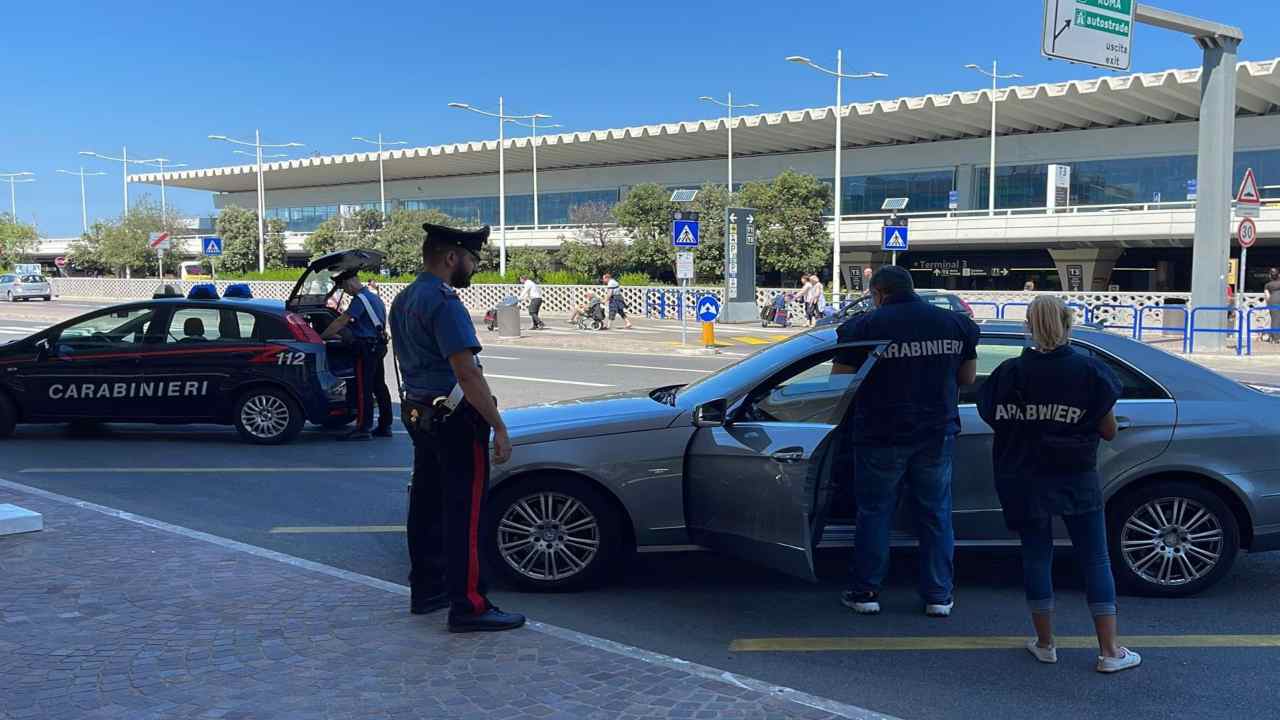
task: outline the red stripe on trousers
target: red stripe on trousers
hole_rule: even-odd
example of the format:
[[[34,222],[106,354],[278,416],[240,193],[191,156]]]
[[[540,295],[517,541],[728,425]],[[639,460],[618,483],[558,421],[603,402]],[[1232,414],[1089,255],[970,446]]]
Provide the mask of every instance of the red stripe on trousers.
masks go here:
[[[364,358],[362,353],[356,357],[356,380],[357,402],[357,422],[356,426],[358,430],[364,429],[364,424],[366,412],[365,406],[367,401],[364,391],[363,377],[364,371]]]
[[[484,470],[485,466],[487,447],[482,446],[479,441],[473,441],[473,480],[470,516],[468,530],[468,559],[466,593],[475,613],[479,615],[488,609],[486,599],[478,592],[479,578],[478,533],[480,505],[486,479]]]

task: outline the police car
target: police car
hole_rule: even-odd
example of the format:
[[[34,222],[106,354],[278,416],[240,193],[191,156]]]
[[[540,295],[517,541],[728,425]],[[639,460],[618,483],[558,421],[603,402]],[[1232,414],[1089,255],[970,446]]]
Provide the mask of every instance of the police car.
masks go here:
[[[163,292],[151,299],[97,310],[53,326],[27,338],[0,345],[0,438],[11,434],[18,423],[94,422],[207,423],[234,425],[244,439],[257,444],[280,444],[297,437],[306,421],[337,428],[353,419],[346,392],[350,369],[338,342],[331,351],[315,327],[337,315],[324,305],[334,290],[331,277],[348,269],[381,265],[379,253],[349,251],[324,257],[311,264],[286,302],[227,296],[220,298],[212,285],[197,286],[186,296]]]

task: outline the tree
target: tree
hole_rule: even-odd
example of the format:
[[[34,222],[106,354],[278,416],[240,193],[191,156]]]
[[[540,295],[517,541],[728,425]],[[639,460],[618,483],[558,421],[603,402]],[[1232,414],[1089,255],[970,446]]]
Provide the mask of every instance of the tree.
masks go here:
[[[310,261],[339,250],[342,243],[342,233],[340,225],[340,218],[332,217],[319,224],[304,240],[304,249],[307,253]]]
[[[822,216],[831,202],[831,189],[815,177],[788,170],[766,183],[758,182],[746,184],[739,194],[743,205],[756,209],[757,247],[757,263],[760,271],[793,274],[817,272],[831,263],[831,238]]]
[[[591,278],[598,278],[606,272],[618,274],[624,271],[628,245],[618,236],[622,234],[612,208],[604,202],[590,202],[570,208],[570,223],[583,226],[575,231],[573,238],[564,238],[557,254],[559,262],[568,271],[585,275]]]
[[[569,213],[570,224],[580,226],[575,232],[575,237],[580,241],[603,249],[617,239],[620,229],[612,207],[607,203],[597,201],[571,207]]]
[[[229,206],[222,209],[217,218],[216,227],[218,235],[223,238],[223,254],[218,261],[218,270],[232,274],[257,272],[259,268],[258,259],[258,217],[256,212],[236,206]],[[266,268],[287,268],[287,254],[284,240],[287,224],[282,220],[273,218],[267,221],[264,231],[264,256]]]
[[[23,224],[6,213],[0,215],[0,268],[8,268],[27,259],[38,248],[38,235],[34,226]]]
[[[724,270],[725,230],[725,209],[730,201],[726,186],[707,183],[701,187],[690,208],[700,213],[699,227],[700,243],[695,252],[695,282],[699,284],[717,284],[723,282]]]
[[[150,234],[156,232],[168,232],[175,237],[186,231],[179,226],[179,212],[171,210],[162,214],[157,204],[145,195],[134,204],[126,218],[96,221],[90,231],[72,243],[69,254],[72,267],[83,271],[131,276],[135,273],[146,276],[158,274],[159,256],[149,247]],[[178,262],[190,258],[189,254],[176,247],[165,252],[166,271],[173,272]]]
[[[377,234],[373,248],[385,254],[384,265],[392,275],[416,274],[421,271],[423,266],[422,247],[424,236],[422,225],[426,223],[445,225],[456,225],[455,221],[439,210],[412,210],[400,209],[390,213],[385,224]]]
[[[636,241],[669,235],[673,212],[680,208],[674,203],[670,202],[670,190],[656,183],[645,183],[633,187],[612,212],[618,223],[630,233],[632,240]]]

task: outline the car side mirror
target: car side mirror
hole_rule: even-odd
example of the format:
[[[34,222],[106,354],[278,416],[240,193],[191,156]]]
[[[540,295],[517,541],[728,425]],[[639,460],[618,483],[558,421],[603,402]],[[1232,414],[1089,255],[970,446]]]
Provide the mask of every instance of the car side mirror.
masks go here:
[[[727,417],[727,399],[719,399],[697,406],[693,411],[693,424],[697,427],[717,427],[725,425]]]

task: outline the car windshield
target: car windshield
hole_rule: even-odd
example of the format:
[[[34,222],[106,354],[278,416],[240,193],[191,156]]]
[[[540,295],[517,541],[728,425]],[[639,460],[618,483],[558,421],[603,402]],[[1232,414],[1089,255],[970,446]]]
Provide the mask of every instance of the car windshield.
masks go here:
[[[27,283],[43,283],[47,281],[43,276],[37,275],[27,275],[22,278],[22,282]]]
[[[717,379],[732,371],[743,368],[745,372],[763,374],[763,370],[776,363],[779,358],[791,357],[785,349],[798,342],[812,342],[812,333],[800,333],[788,339],[770,346],[749,356],[718,370],[676,390],[674,397],[681,397],[709,383],[713,383]]]

